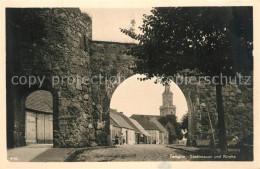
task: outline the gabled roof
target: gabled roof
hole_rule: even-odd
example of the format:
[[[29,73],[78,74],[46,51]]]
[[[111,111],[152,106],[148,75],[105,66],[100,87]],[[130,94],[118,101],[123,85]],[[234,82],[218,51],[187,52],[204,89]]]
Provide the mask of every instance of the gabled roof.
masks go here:
[[[152,115],[137,115],[135,114],[130,117],[138,121],[138,123],[142,125],[145,130],[157,130],[161,132],[168,132],[167,129],[157,120],[161,117],[160,116]]]
[[[150,136],[150,134],[141,126],[143,125],[141,125],[135,120],[131,118],[129,118],[132,123],[140,130],[142,134],[146,136]]]
[[[166,128],[157,120],[159,119],[155,117],[151,117],[151,119],[150,119],[153,124],[157,126],[160,130],[160,131],[164,132],[168,132]]]
[[[50,92],[42,90],[37,90],[29,95],[26,99],[25,103],[25,107],[29,109],[43,112],[52,113],[53,111],[53,101],[52,94]]]
[[[134,130],[138,133],[142,133],[137,127],[134,123],[133,125],[133,123],[130,119],[130,118],[126,116],[122,113],[118,113],[129,125],[133,127]]]
[[[127,123],[125,119],[120,115],[121,114],[113,111],[110,111],[110,116],[114,121],[114,122],[120,126],[120,127],[134,130],[134,129],[131,125]]]
[[[141,124],[144,129],[147,130],[156,130],[160,131],[160,129],[149,120],[149,116],[139,115],[132,115],[131,118],[136,120],[139,124]]]
[[[116,126],[117,127],[121,127],[113,120],[110,116],[110,125]]]

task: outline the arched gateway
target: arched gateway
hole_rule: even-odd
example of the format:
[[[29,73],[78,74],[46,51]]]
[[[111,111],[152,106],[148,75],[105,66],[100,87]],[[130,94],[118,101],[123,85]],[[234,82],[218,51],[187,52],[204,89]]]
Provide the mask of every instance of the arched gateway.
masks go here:
[[[54,147],[76,147],[105,145],[109,145],[109,108],[112,95],[119,83],[106,83],[109,79],[122,81],[133,74],[131,68],[135,62],[134,58],[125,54],[134,44],[96,41],[92,41],[92,23],[91,19],[87,14],[81,13],[79,9],[70,8],[34,9],[6,9],[7,47],[7,136],[8,147],[26,146],[25,113],[25,100],[28,95],[34,91],[39,90],[45,90],[51,92],[53,99],[53,143]],[[192,85],[179,84],[179,87],[183,92],[188,103],[189,131],[189,139],[193,140],[206,138],[213,133],[217,134],[216,127],[217,122],[215,88],[213,86],[196,83]],[[231,85],[224,87],[223,92],[224,105],[227,118],[231,118],[233,113],[238,109],[248,113],[252,118],[253,108],[252,97],[253,91],[252,86],[244,86]],[[215,130],[208,130],[211,128],[208,123],[204,124],[202,120],[210,118],[212,122],[211,126]],[[35,84],[31,84],[28,79],[35,80]],[[87,80],[83,77],[93,78]]]

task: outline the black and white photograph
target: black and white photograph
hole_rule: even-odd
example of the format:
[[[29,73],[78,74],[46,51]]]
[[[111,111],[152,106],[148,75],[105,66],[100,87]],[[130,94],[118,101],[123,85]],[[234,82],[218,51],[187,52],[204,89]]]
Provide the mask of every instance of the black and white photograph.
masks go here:
[[[250,5],[218,6],[170,6],[134,7],[122,8],[118,7],[94,8],[83,5],[76,7],[4,7],[5,18],[5,82],[6,98],[5,110],[6,142],[4,146],[7,151],[5,159],[11,163],[20,162],[77,162],[106,162],[162,162],[156,168],[167,169],[174,168],[173,162],[184,163],[189,161],[200,162],[252,162],[256,160],[255,151],[256,130],[254,117],[259,117],[254,108],[255,72],[255,62],[254,7]]]

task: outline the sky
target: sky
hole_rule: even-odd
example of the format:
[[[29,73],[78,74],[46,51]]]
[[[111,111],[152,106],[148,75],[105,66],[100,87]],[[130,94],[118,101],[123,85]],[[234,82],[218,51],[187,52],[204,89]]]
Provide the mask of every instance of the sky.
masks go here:
[[[81,12],[86,12],[92,19],[92,39],[95,40],[105,41],[120,42],[127,42],[134,43],[135,41],[126,35],[125,35],[121,32],[119,28],[129,28],[131,25],[130,21],[134,18],[136,23],[135,25],[135,29],[138,34],[141,31],[137,28],[142,25],[142,22],[143,14],[151,14],[150,10],[152,9],[150,8],[81,8]]]
[[[120,112],[122,112],[129,117],[133,114],[156,115],[160,115],[159,107],[162,105],[162,94],[165,88],[162,84],[154,84],[155,78],[150,80],[144,81],[137,80],[138,77],[145,77],[140,75],[134,75],[122,82],[118,87],[113,94],[110,104],[110,108],[115,109]],[[173,93],[173,103],[176,107],[176,115],[179,122],[183,116],[188,111],[187,104],[185,97],[181,90],[176,84],[172,82],[171,85],[171,90]]]
[[[160,115],[159,108],[162,104],[162,94],[164,90],[164,86],[158,84],[154,84],[155,79],[149,80],[142,82],[137,79],[138,74],[127,79],[117,88],[112,97],[111,101],[110,108],[116,109],[122,112],[129,117],[133,114]],[[143,14],[151,14],[151,8],[85,8],[80,11],[85,12],[92,18],[92,39],[95,40],[103,41],[122,42],[135,43],[137,42],[125,35],[121,32],[119,28],[129,28],[131,25],[131,20],[134,19],[136,23],[135,26],[135,32],[140,33],[138,27],[142,25]],[[187,111],[187,105],[186,100],[182,92],[177,85],[173,83],[171,86],[171,89],[173,93],[173,104],[177,107],[176,111],[176,115],[179,121],[182,117]]]

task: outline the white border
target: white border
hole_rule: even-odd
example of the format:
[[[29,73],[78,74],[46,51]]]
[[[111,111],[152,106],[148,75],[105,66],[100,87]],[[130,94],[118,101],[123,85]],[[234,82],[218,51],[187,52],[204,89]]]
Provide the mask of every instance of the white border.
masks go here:
[[[260,1],[252,0],[236,1],[232,0],[200,0],[196,1],[186,0],[122,0],[76,0],[72,1],[66,0],[63,1],[53,0],[42,1],[38,0],[19,0],[13,1],[9,1],[4,1],[0,2],[1,6],[0,10],[1,14],[0,24],[1,36],[0,46],[1,50],[0,61],[0,91],[2,98],[0,101],[1,110],[0,119],[0,127],[2,131],[0,134],[0,168],[10,169],[13,168],[48,168],[61,168],[65,169],[70,168],[114,168],[123,168],[127,169],[134,168],[158,168],[160,164],[166,162],[76,162],[72,163],[64,162],[39,162],[35,163],[31,162],[9,162],[7,159],[6,136],[6,107],[5,64],[5,7],[69,7],[92,8],[147,8],[157,6],[253,6],[254,32],[254,49],[253,53],[254,57],[254,162],[207,162],[203,161],[197,162],[193,162],[187,161],[183,162],[179,161],[167,162],[172,168],[196,168],[201,169],[205,168],[238,169],[260,169],[260,142],[259,138],[260,124],[260,80],[258,79],[260,66],[259,49],[259,33],[256,31],[259,30]]]

